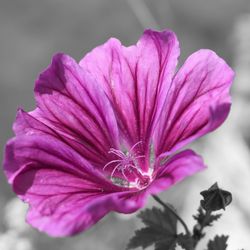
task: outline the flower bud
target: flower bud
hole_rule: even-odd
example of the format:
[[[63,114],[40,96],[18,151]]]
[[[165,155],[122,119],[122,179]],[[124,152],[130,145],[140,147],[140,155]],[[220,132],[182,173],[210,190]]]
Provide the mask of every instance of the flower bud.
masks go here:
[[[223,190],[219,188],[217,182],[211,186],[208,190],[203,191],[200,193],[203,197],[203,200],[200,201],[201,207],[207,211],[214,211],[218,210],[223,209],[231,203],[232,199],[232,195],[230,192]]]

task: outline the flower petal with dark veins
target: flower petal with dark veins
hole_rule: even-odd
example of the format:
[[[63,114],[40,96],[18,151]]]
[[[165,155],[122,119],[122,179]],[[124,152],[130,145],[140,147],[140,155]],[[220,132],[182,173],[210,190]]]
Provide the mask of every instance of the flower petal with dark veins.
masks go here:
[[[213,51],[207,50],[201,50],[191,55],[186,61],[182,68],[177,72],[167,93],[164,107],[159,122],[155,131],[154,140],[155,151],[157,156],[163,153],[170,154],[190,142],[215,129],[223,123],[229,112],[231,103],[229,90],[233,80],[234,73],[230,67],[226,64],[224,60],[217,56]]]
[[[75,234],[80,231],[85,230],[102,218],[105,214],[111,211],[116,211],[126,213],[134,212],[144,204],[140,199],[133,199],[137,194],[137,190],[132,190],[114,185],[70,147],[62,142],[49,135],[33,135],[18,136],[7,143],[4,166],[9,181],[12,185],[15,192],[19,197],[30,205],[27,221],[40,230],[44,231],[53,236],[63,236]]]
[[[174,33],[170,31],[157,32],[150,30],[146,30],[135,46],[125,47],[121,45],[120,41],[113,38],[109,40],[103,45],[96,48],[85,56],[79,64],[92,75],[104,90],[111,102],[115,112],[121,132],[127,143],[131,146],[140,141],[144,141],[144,151],[148,152],[149,142],[155,122],[160,114],[164,101],[164,96],[171,83],[177,63],[177,59],[179,55],[179,43]]]
[[[149,193],[156,194],[162,191],[167,189],[173,185],[181,181],[187,177],[192,175],[206,168],[201,157],[191,150],[185,150],[173,156],[160,166],[159,166],[157,170],[155,179],[152,184],[149,188]]]
[[[93,162],[104,162],[108,157],[107,153],[110,147],[117,147],[119,144],[119,138],[117,125],[113,110],[104,92],[86,72],[69,56],[62,54],[58,54],[53,57],[51,65],[41,74],[36,82],[35,91],[36,100],[38,108],[29,113],[34,117],[68,138],[68,142],[75,148],[77,147],[81,152],[83,156]]]

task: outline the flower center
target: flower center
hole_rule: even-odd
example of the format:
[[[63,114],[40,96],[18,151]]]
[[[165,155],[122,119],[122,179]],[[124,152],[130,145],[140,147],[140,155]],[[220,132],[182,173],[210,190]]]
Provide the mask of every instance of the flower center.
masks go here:
[[[134,188],[142,189],[149,185],[151,181],[151,175],[142,171],[140,167],[141,158],[145,158],[145,155],[139,155],[136,149],[141,142],[137,142],[129,151],[125,152],[117,149],[110,148],[109,153],[114,155],[115,159],[107,163],[103,168],[104,171],[108,173],[112,182],[117,185],[122,186]]]

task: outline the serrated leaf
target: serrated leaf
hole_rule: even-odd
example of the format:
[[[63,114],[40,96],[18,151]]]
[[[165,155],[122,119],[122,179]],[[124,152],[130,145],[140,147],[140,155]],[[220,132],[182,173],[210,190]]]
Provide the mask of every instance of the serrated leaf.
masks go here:
[[[194,243],[192,238],[186,234],[180,233],[182,234],[178,234],[177,237],[177,242],[183,249],[188,250],[192,249],[193,247],[193,245]]]
[[[132,249],[137,247],[141,247],[144,249],[149,246],[161,239],[162,235],[159,234],[159,232],[150,227],[146,227],[135,231],[135,235],[130,239],[130,241],[127,246],[127,249]]]
[[[198,223],[198,224],[206,226],[212,226],[212,224],[213,222],[218,220],[222,215],[223,214],[217,214],[213,215],[211,214],[208,216],[206,216],[206,214],[205,210],[203,210],[200,206],[198,209],[198,214],[193,216],[193,217]]]
[[[175,216],[169,211],[165,211],[167,210],[162,211],[161,209],[154,207],[151,209],[147,209],[141,212],[138,216],[143,222],[145,225],[151,227],[156,228],[156,230],[163,230],[167,233],[176,235],[177,220]]]
[[[205,225],[208,226],[212,226],[212,224],[213,222],[218,220],[222,215],[223,214],[214,214],[216,215],[211,215],[207,218],[206,223]]]
[[[144,249],[149,246],[154,244],[156,250],[167,250],[165,249],[173,250],[175,249],[177,237],[177,220],[171,211],[164,210],[164,211],[158,208],[154,207],[151,209],[147,209],[141,212],[138,216],[142,220],[146,227],[136,231],[134,236],[131,239],[126,249],[131,249],[141,247]]]
[[[156,243],[155,246],[155,250],[175,250],[176,246],[176,238],[174,237],[170,238],[169,238]]]
[[[228,236],[223,236],[225,235],[220,236],[216,235],[214,239],[209,241],[208,244],[208,250],[226,250],[227,246],[227,244]]]

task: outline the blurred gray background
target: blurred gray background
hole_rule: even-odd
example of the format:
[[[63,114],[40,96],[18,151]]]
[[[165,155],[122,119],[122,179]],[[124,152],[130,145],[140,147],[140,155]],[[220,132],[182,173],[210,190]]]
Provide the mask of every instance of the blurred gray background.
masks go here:
[[[214,229],[210,230],[211,236],[217,233],[230,235],[229,250],[244,248],[250,249],[250,180],[250,153],[249,149],[250,133],[250,12],[250,0],[111,0],[0,0],[0,127],[1,162],[4,150],[4,145],[8,139],[13,136],[11,129],[17,107],[22,107],[27,111],[34,109],[33,87],[36,77],[49,63],[53,54],[59,51],[63,51],[78,60],[82,58],[84,54],[96,46],[103,43],[110,37],[117,37],[126,45],[134,44],[145,28],[153,28],[162,29],[169,28],[175,31],[179,39],[181,47],[181,53],[180,64],[191,53],[201,48],[208,48],[214,50],[230,64],[236,71],[237,75],[233,89],[233,107],[230,116],[225,125],[215,133],[208,136],[193,145],[204,158],[208,166],[208,170],[179,184],[162,194],[163,199],[174,204],[191,225],[194,223],[191,216],[199,204],[199,193],[202,189],[206,189],[216,181],[223,187],[232,191],[235,198],[233,203],[224,214],[223,218]],[[57,250],[117,250],[124,249],[133,232],[140,224],[134,215],[130,216],[125,216],[110,214],[90,230],[76,237],[64,239],[53,239],[31,228],[24,223],[25,206],[15,198],[1,170],[0,172],[0,250],[41,250],[46,249]],[[148,206],[152,206],[154,202],[149,200]]]

